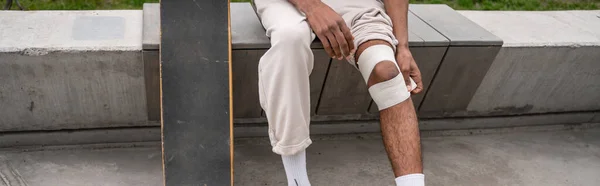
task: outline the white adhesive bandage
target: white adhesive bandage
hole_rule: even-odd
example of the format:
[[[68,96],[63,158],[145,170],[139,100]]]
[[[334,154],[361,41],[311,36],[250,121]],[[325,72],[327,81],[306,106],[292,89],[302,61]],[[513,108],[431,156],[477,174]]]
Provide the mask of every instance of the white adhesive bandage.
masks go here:
[[[389,80],[372,85],[368,90],[372,98],[380,110],[388,108],[402,102],[410,97],[410,93],[405,84],[403,76],[401,74]],[[398,71],[401,72],[395,59],[395,53],[393,49],[386,45],[375,45],[369,47],[362,52],[358,60],[358,67],[366,83],[368,83],[368,80],[373,70],[378,63],[385,61],[389,61],[393,62]],[[410,78],[412,89],[416,88],[416,83]]]

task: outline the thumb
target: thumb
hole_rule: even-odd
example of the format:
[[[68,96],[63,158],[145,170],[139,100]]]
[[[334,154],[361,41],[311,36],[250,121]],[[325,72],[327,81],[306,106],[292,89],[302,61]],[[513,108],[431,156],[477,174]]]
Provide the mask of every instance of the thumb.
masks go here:
[[[412,83],[410,77],[410,66],[405,63],[400,67],[401,73],[402,75],[406,86],[408,91],[412,91]]]

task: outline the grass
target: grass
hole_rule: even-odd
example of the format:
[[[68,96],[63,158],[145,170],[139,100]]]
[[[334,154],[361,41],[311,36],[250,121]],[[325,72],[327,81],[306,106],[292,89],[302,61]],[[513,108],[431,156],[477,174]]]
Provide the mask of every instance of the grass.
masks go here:
[[[592,10],[600,8],[600,0],[410,0],[411,3],[420,4],[447,4],[457,10]]]
[[[143,3],[158,3],[160,0],[18,0],[25,9],[30,10],[96,10],[119,9],[142,9]],[[18,9],[17,4],[13,1],[12,9],[14,10]],[[0,0],[3,8],[7,0]]]
[[[411,3],[418,4],[447,4],[455,9],[462,10],[588,10],[599,9],[600,5],[600,0],[410,0]],[[86,10],[109,9],[141,9],[144,3],[156,3],[160,0],[18,0],[27,10]],[[232,2],[246,2],[250,0],[232,0]],[[0,0],[0,3],[3,7],[7,0]],[[16,3],[13,3],[12,9],[17,9]]]

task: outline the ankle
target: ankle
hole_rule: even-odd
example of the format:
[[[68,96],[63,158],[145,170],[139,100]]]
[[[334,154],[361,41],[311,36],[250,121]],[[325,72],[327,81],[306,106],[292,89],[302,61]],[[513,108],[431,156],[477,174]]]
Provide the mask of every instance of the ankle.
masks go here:
[[[287,176],[289,186],[310,186],[310,183],[308,179],[306,165],[306,153],[304,150],[293,155],[288,155],[282,156],[282,159],[286,173],[286,178]]]
[[[423,186],[425,185],[424,180],[424,174],[418,173],[414,173],[416,174],[411,174],[405,175],[398,177],[395,179],[396,183],[397,186]]]

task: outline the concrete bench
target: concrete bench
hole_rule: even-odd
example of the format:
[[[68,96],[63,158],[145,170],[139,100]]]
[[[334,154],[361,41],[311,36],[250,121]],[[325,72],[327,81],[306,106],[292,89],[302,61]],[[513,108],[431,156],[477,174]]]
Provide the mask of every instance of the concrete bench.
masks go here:
[[[422,71],[425,88],[424,93],[413,96],[415,107],[420,107],[428,113],[442,112],[451,109],[459,109],[474,93],[502,44],[501,40],[445,5],[411,5],[409,15],[409,44],[414,56]],[[376,118],[377,109],[369,95],[365,85],[358,71],[346,63],[329,58],[317,39],[312,46],[315,57],[315,67],[310,77],[311,97],[311,111],[314,121],[353,120],[367,120]],[[234,116],[238,123],[251,122],[265,122],[258,100],[257,69],[259,59],[271,45],[261,24],[250,3],[232,3],[232,29],[234,101]],[[147,90],[150,119],[158,119],[158,97],[157,93],[158,82],[157,75],[158,69],[157,58],[159,42],[158,29],[158,4],[145,4],[144,9],[144,37],[143,41],[145,61],[147,68],[147,84],[151,85]],[[444,78],[433,79],[436,74]],[[459,92],[453,87],[461,87]],[[430,88],[436,93],[428,93]],[[429,99],[424,101],[425,94]]]
[[[443,61],[439,67],[434,81],[429,85],[430,89],[426,92],[427,98],[419,108],[419,113],[420,117],[438,117],[453,113],[466,111],[467,107],[480,84],[501,47],[503,43],[501,39],[470,20],[463,16],[446,5],[410,5],[409,11],[417,15],[440,33],[450,40],[450,46],[446,52]]]
[[[13,131],[43,131],[48,130],[147,126],[155,124],[147,121],[144,85],[144,75],[141,51],[142,16],[141,11],[123,10],[104,10],[100,11],[0,11],[0,94],[0,132]]]
[[[587,11],[460,11],[461,14],[485,28],[494,34],[504,39],[504,44],[467,107],[467,112],[455,112],[448,116],[458,117],[471,116],[498,116],[532,114],[566,113],[581,114],[580,118],[573,116],[562,119],[571,122],[581,122],[600,121],[600,115],[590,118],[590,111],[600,111],[600,10],[591,10]]]
[[[159,77],[159,57],[160,37],[158,4],[145,4],[143,10],[111,11],[72,11],[2,12],[6,26],[2,27],[0,72],[3,82],[0,88],[0,110],[4,117],[0,117],[0,131],[14,131],[157,126],[160,118]],[[501,43],[491,34],[463,16],[444,5],[411,5],[409,16],[409,45],[423,73],[425,93],[413,97],[422,118],[437,117],[448,111],[464,112],[463,107],[454,107],[468,102],[481,82]],[[312,120],[316,122],[327,122],[377,119],[377,111],[358,72],[346,63],[330,59],[323,50],[319,42],[315,41],[312,46],[316,57],[314,70],[310,76]],[[232,3],[232,29],[235,117],[235,124],[266,122],[258,102],[257,81],[257,62],[270,45],[264,30],[249,3]],[[23,25],[6,18],[24,16],[29,18],[32,25]],[[460,90],[447,87],[449,82],[462,86]],[[420,12],[420,8],[433,9]],[[437,12],[436,16],[430,16],[431,12]],[[462,25],[452,27],[449,23]],[[473,55],[467,51],[477,51]]]
[[[572,124],[600,122],[600,71],[600,33],[599,10],[583,11],[528,12],[482,11],[455,11],[444,5],[411,5],[409,17],[409,40],[412,52],[424,75],[425,93],[413,97],[421,119],[420,126],[422,130],[489,128],[535,125]],[[64,134],[73,135],[93,141],[114,142],[147,139],[160,139],[158,127],[160,118],[159,97],[159,8],[157,4],[145,4],[144,10],[82,11],[0,11],[0,83],[0,140],[9,144],[62,144],[73,143],[69,137],[60,142],[48,140]],[[316,55],[315,68],[311,76],[312,134],[378,132],[376,110],[357,71],[345,62],[333,61],[325,55],[319,42],[315,41],[312,47]],[[269,40],[249,4],[232,3],[232,11],[234,90],[236,136],[265,136],[265,121],[258,103],[256,70],[259,57],[269,48]],[[31,138],[28,143],[18,136],[28,136],[31,131],[46,137],[42,141]],[[115,138],[97,136],[112,133]],[[71,130],[82,130],[75,135]],[[246,123],[260,123],[254,126]]]

